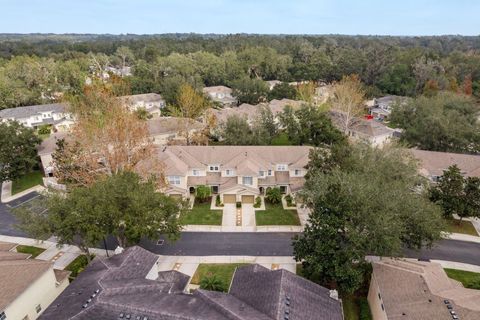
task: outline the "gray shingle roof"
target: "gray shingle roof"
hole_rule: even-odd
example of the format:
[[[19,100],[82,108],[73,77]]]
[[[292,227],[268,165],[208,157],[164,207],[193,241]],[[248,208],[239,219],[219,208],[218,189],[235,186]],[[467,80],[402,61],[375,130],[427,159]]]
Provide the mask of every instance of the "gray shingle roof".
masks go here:
[[[0,118],[8,119],[11,118],[18,119],[27,118],[31,116],[36,115],[42,112],[48,112],[50,111],[60,113],[64,113],[67,109],[67,105],[62,103],[57,103],[55,104],[49,104],[37,105],[21,107],[12,108],[0,110]]]
[[[272,310],[283,310],[283,295],[292,294],[292,319],[341,319],[341,303],[328,297],[328,289],[323,288],[286,271],[270,271],[257,265],[241,268],[236,271],[231,294],[199,290],[190,295],[183,291],[190,277],[176,271],[160,272],[157,280],[149,280],[145,278],[158,259],[156,255],[139,247],[131,247],[121,254],[108,259],[96,258],[79,276],[45,311],[38,319],[51,320],[84,319],[92,320],[119,319],[122,312],[126,320],[128,315],[133,319],[148,317],[148,320],[194,320],[218,320],[223,319],[244,320],[251,319],[266,320],[281,319],[270,315]],[[260,291],[269,293],[270,300],[265,301],[268,308],[262,307],[263,301],[255,301],[246,295]],[[250,278],[258,279],[257,283],[252,282]],[[245,286],[242,282],[247,280],[249,284]],[[322,313],[330,316],[323,318]],[[92,297],[96,290],[100,291]]]

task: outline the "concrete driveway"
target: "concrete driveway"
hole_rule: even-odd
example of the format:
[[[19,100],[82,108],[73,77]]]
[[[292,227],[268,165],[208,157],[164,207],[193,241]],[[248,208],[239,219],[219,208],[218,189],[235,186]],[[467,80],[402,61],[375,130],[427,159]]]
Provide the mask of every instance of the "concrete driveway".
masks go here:
[[[230,204],[226,203],[228,204],[224,204],[223,211],[222,222],[222,226],[235,227],[236,225],[236,204]]]
[[[254,209],[253,204],[244,204],[246,203],[242,204],[242,226],[252,227],[256,227],[255,213]]]

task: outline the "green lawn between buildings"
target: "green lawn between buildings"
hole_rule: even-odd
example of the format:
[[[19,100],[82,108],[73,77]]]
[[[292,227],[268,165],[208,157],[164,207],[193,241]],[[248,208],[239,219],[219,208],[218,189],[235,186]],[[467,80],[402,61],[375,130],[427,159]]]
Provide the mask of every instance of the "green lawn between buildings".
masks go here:
[[[184,225],[222,225],[222,220],[223,210],[211,210],[210,208],[211,202],[209,201],[205,203],[197,203],[196,201],[192,209],[193,210],[189,210],[180,216],[180,223]]]
[[[266,203],[266,210],[259,211],[255,211],[256,221],[256,226],[269,225],[300,225],[300,221],[296,210],[287,210],[283,209],[282,204],[272,204]]]
[[[87,256],[85,255],[80,255],[72,261],[65,269],[66,271],[70,271],[71,273],[69,278],[72,280],[76,278],[80,272],[81,272],[85,269],[88,264]],[[91,257],[92,261],[94,257],[94,255],[93,254]]]
[[[234,273],[236,268],[247,264],[243,263],[234,263],[230,264],[199,264],[199,265],[195,273],[192,277],[191,283],[199,285],[203,278],[210,277],[214,275],[223,283],[223,287],[225,288],[225,292],[227,292],[231,282]]]
[[[447,229],[446,231],[453,233],[460,233],[475,236],[479,236],[479,235],[471,222],[469,221],[461,220],[463,221],[452,219],[448,219],[447,221],[446,219]]]
[[[31,256],[31,258],[35,258],[39,255],[46,250],[46,249],[35,247],[34,246],[18,245],[16,248],[17,252],[21,253],[30,254]]]
[[[41,171],[33,171],[13,181],[12,182],[12,195],[13,195],[20,192],[35,186],[38,185],[42,185],[43,183],[43,175]]]
[[[370,274],[368,273],[365,279],[365,283],[363,284],[362,288],[358,290],[353,294],[341,294],[342,303],[344,315],[344,320],[371,320],[372,318],[367,298],[370,278]],[[300,276],[304,277],[303,272],[303,268],[301,264],[297,264],[296,269],[296,274]]]
[[[446,268],[444,269],[448,276],[449,277],[462,283],[464,287],[474,289],[480,290],[480,273],[478,273],[466,271]]]

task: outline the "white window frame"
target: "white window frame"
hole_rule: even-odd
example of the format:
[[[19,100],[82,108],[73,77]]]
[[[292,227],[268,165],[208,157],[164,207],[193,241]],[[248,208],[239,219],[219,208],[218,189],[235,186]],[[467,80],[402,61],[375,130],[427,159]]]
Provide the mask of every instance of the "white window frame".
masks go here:
[[[232,169],[226,169],[225,172],[225,176],[234,176],[234,170]]]
[[[294,169],[294,175],[297,176],[301,175],[301,170],[299,169]]]
[[[181,177],[179,176],[169,176],[167,177],[169,184],[174,185],[180,185],[181,183]]]
[[[243,176],[242,179],[242,184],[245,185],[249,185],[249,186],[253,185],[253,177],[251,176]],[[252,182],[250,183],[246,183],[246,179],[248,179]]]
[[[273,170],[269,169],[268,172],[268,176],[273,176]]]
[[[265,177],[266,176],[266,172],[264,170],[260,170],[259,173],[259,177]]]
[[[192,169],[192,175],[195,176],[200,176],[200,170],[198,169]]]
[[[214,164],[210,164],[212,165],[208,165],[208,171],[211,172],[219,172],[220,170],[220,165]]]
[[[286,164],[277,164],[276,167],[277,167],[277,171],[287,171],[288,169],[288,165]]]

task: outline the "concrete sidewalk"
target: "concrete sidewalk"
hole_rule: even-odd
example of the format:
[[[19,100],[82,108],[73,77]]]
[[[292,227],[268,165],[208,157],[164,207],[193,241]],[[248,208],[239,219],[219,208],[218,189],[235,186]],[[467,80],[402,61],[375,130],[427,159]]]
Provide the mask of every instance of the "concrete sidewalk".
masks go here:
[[[444,233],[443,237],[447,239],[463,241],[478,243],[480,243],[480,237],[465,234],[455,233],[449,233],[451,234]]]
[[[11,201],[15,200],[32,192],[41,192],[47,189],[44,186],[38,185],[18,193],[14,195],[11,194],[12,188],[12,183],[11,181],[7,181],[2,183],[2,186],[1,195],[0,199],[2,203],[7,203]]]
[[[229,226],[207,225],[187,225],[183,227],[183,231],[190,232],[302,232],[304,227],[302,226]]]
[[[54,262],[54,268],[63,270],[69,264],[77,257],[83,253],[77,246],[65,245],[58,247],[53,238],[44,241],[40,241],[30,238],[16,237],[0,235],[0,241],[22,245],[38,247],[46,250],[34,259]],[[107,255],[104,249],[91,248],[91,253],[101,256]],[[109,254],[114,255],[113,251],[109,251]]]

